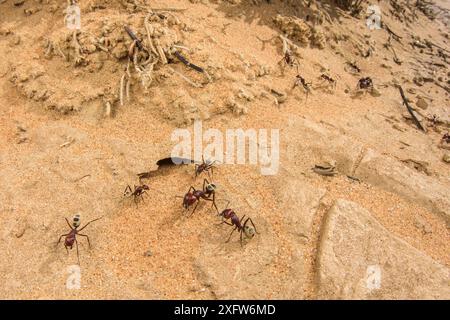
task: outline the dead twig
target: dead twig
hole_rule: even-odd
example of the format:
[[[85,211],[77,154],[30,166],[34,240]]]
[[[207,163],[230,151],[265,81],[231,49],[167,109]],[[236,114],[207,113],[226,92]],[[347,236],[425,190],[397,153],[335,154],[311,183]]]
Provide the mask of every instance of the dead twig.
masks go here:
[[[415,115],[412,108],[410,106],[402,88],[400,85],[397,85],[398,88],[400,92],[401,96],[403,100],[403,104],[405,105],[413,120],[416,125],[421,131],[425,132],[425,130]]]
[[[182,56],[179,52],[175,51],[174,54],[182,63],[191,68],[197,71],[197,72],[204,73],[204,69],[196,65],[189,62],[186,58]]]
[[[144,48],[141,42],[133,32],[128,26],[124,26],[125,29],[128,34],[132,40],[136,42],[136,44],[139,49],[139,50],[143,50]]]
[[[394,39],[395,40],[399,42],[401,42],[402,37],[398,35],[394,32],[390,28],[387,24],[384,23],[383,25],[388,32]]]

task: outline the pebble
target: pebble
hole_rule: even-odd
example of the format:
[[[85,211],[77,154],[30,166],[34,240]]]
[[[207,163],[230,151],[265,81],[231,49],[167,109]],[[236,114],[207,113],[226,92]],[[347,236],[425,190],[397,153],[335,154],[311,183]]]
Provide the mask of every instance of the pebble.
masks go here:
[[[449,153],[445,153],[447,154],[444,154],[442,160],[446,163],[450,163],[450,155]]]
[[[149,257],[150,257],[154,254],[150,251],[152,250],[147,250],[144,254],[144,256]]]
[[[417,107],[418,107],[424,110],[428,108],[428,104],[424,98],[420,97],[419,96],[416,103]]]

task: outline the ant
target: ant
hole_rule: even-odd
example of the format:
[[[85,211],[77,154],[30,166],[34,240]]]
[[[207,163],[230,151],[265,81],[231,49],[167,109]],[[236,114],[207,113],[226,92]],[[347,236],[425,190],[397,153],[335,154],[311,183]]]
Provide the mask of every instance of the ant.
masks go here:
[[[215,202],[215,191],[217,187],[214,183],[209,183],[208,179],[204,179],[203,186],[202,190],[196,190],[192,185],[189,189],[188,192],[184,195],[183,200],[183,206],[186,210],[192,205],[197,202],[192,212],[189,216],[193,215],[201,199],[208,201],[213,201],[213,206],[217,209]],[[212,195],[212,200],[211,198]]]
[[[137,207],[138,205],[138,197],[140,197],[143,202],[144,200],[144,199],[143,195],[147,193],[146,191],[150,189],[149,188],[148,185],[144,184],[143,184],[139,186],[134,185],[134,190],[133,192],[129,184],[124,191],[124,196],[133,196],[134,201],[136,204]]]
[[[359,79],[357,87],[359,88],[357,89],[372,89],[373,87],[373,82],[371,78],[370,77],[367,77]]]
[[[353,72],[350,73],[360,73],[361,71],[361,69],[355,64],[357,63],[351,62],[347,62],[345,63],[353,69]],[[346,69],[345,67],[344,69]],[[348,71],[347,69],[346,71]]]
[[[218,162],[217,161],[217,160],[212,161],[212,162],[208,160],[205,161],[203,155],[202,156],[202,163],[200,164],[195,164],[195,178],[196,178],[203,172],[207,172],[209,177],[211,177],[209,171],[210,169],[211,171],[211,176],[213,173],[214,163]]]
[[[92,220],[80,229],[78,230],[79,225],[80,227],[80,214],[79,216],[78,214],[73,217],[72,222],[72,226],[69,222],[67,218],[65,218],[65,219],[71,230],[69,233],[61,235],[56,245],[57,247],[63,237],[65,237],[64,245],[68,254],[68,248],[72,249],[74,243],[76,244],[78,263],[79,265],[80,263],[79,256],[78,243],[76,237],[77,235],[80,236],[86,237],[87,240],[89,245],[89,249],[91,246],[90,241],[88,236],[80,233],[79,232],[86,228],[89,224],[102,218],[102,217]]]
[[[229,242],[234,231],[237,230],[240,232],[240,241],[242,247],[243,245],[243,233],[248,238],[253,238],[255,234],[259,234],[257,231],[255,226],[251,218],[249,217],[242,223],[245,217],[245,214],[240,220],[237,215],[232,209],[228,208],[229,200],[225,208],[221,213],[217,210],[218,215],[222,216],[222,221],[220,224],[224,223],[231,226],[235,226],[229,236],[227,241],[225,243]],[[225,220],[231,219],[231,223]],[[246,224],[250,221],[251,226]]]
[[[321,74],[319,78],[324,80],[328,82],[331,86],[332,84],[333,89],[337,88],[336,87],[337,81],[331,77],[326,74]]]
[[[289,45],[287,41],[288,40],[283,37],[281,37],[281,38],[283,42],[283,58],[277,63],[280,65],[286,65],[290,67],[293,67],[295,64],[296,66],[296,60],[293,53],[292,52],[289,47]]]
[[[450,143],[450,135],[448,132],[444,134],[441,139],[441,143]]]
[[[295,62],[295,59],[291,51],[290,50],[286,50],[284,55],[283,57],[278,63],[284,62],[287,66],[293,67]]]
[[[297,74],[296,79],[295,83],[294,81],[293,89],[297,86],[302,86],[306,94],[306,100],[307,102],[308,95],[311,91],[310,85],[313,83],[307,83],[306,81],[301,75]]]

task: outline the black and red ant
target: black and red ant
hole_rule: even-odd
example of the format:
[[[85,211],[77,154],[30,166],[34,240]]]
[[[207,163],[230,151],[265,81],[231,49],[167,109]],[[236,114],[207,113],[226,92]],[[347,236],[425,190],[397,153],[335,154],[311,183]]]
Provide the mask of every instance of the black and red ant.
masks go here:
[[[72,226],[69,222],[67,218],[65,218],[66,221],[71,230],[69,233],[61,235],[56,245],[57,246],[60,242],[63,237],[65,237],[64,245],[68,254],[68,248],[72,249],[74,243],[76,244],[78,263],[79,264],[80,264],[79,255],[78,243],[76,237],[77,235],[80,236],[86,237],[90,249],[91,246],[90,241],[88,236],[80,233],[79,232],[86,228],[89,224],[102,218],[102,217],[92,220],[80,229],[78,230],[79,225],[80,227],[80,215],[74,215],[72,222]]]
[[[279,64],[283,62],[288,66],[293,67],[295,63],[295,59],[291,51],[290,50],[286,50],[284,55],[282,59],[278,62]]]
[[[360,78],[357,85],[358,89],[373,89],[373,82],[371,78],[370,77]]]
[[[304,90],[306,94],[306,98],[305,102],[307,101],[309,93],[311,92],[311,88],[310,87],[312,83],[307,83],[306,81],[301,75],[297,74],[296,79],[293,86],[293,90],[296,86],[301,86]]]
[[[195,178],[201,174],[203,172],[207,172],[210,177],[212,176],[213,172],[214,164],[218,161],[216,160],[212,161],[208,160],[205,161],[205,160],[202,154],[202,163],[200,164],[195,164]],[[210,174],[209,170],[210,172],[211,170],[211,176]]]
[[[217,211],[217,207],[215,201],[215,191],[217,187],[214,183],[210,183],[207,179],[204,179],[203,186],[202,190],[196,190],[192,185],[189,189],[188,192],[184,195],[183,200],[183,206],[186,210],[195,203],[197,203],[194,208],[192,212],[189,216],[193,215],[201,199],[208,201],[212,201],[214,206]]]
[[[240,220],[234,211],[228,207],[229,202],[228,202],[225,209],[220,213],[217,209],[217,213],[222,217],[222,221],[220,224],[224,223],[231,226],[234,226],[234,228],[231,232],[226,242],[227,243],[229,242],[234,231],[238,230],[240,233],[240,241],[242,247],[243,245],[243,233],[248,238],[253,238],[255,234],[259,234],[257,231],[255,226],[251,218],[249,217],[242,223],[245,217],[244,214]],[[230,219],[231,223],[226,220]],[[247,224],[250,222],[251,226]]]
[[[334,89],[336,89],[337,80],[333,79],[333,78],[326,74],[322,73],[319,78],[320,79],[321,79],[329,83],[333,88]]]
[[[130,185],[127,186],[124,191],[124,196],[133,196],[133,199],[136,204],[137,207],[138,205],[138,198],[140,197],[141,200],[144,201],[144,199],[143,195],[147,193],[146,191],[150,189],[149,188],[148,185],[144,184],[137,186],[135,184],[134,188],[134,192],[131,188]]]

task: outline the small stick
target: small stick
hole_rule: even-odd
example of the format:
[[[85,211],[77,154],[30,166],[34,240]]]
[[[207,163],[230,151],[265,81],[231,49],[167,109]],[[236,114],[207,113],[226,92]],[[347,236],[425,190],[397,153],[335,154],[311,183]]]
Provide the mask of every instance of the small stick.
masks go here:
[[[180,11],[184,11],[188,9],[186,8],[177,8],[170,7],[166,8],[149,8],[153,11],[176,11],[174,12]]]
[[[185,58],[177,51],[175,51],[174,54],[182,63],[191,68],[197,71],[197,72],[204,73],[204,69],[196,65],[191,63]]]
[[[151,36],[153,33],[153,26],[152,28],[148,21],[150,16],[151,15],[149,15],[145,17],[144,21],[144,25],[147,32],[147,36],[150,48],[152,52],[156,55],[158,55],[158,53],[155,48],[152,41]]]
[[[402,37],[393,32],[388,25],[384,23],[385,24],[383,24],[386,29],[391,36],[392,34],[392,36],[396,41],[400,42],[400,39],[402,39]]]
[[[162,64],[167,64],[168,62],[164,52],[159,42],[160,41],[156,41],[156,48],[161,60]]]
[[[126,86],[126,91],[125,89],[126,95],[127,102],[128,101],[130,101],[130,92],[129,94],[130,90],[131,83],[130,79],[127,79]]]
[[[142,50],[144,49],[141,42],[129,27],[125,26],[124,27],[125,29],[128,34],[131,38],[132,40],[136,41],[136,44],[140,50]]]
[[[120,85],[120,93],[119,91],[120,102],[121,106],[125,105],[123,103],[123,90],[124,86],[125,74],[123,74],[122,78],[121,76]]]
[[[106,115],[107,117],[111,117],[111,105],[109,101],[107,101],[106,104]]]
[[[425,130],[415,115],[406,98],[403,90],[401,86],[399,84],[398,86],[399,90],[404,103],[408,111],[412,117],[417,127],[424,132],[425,132]]]

